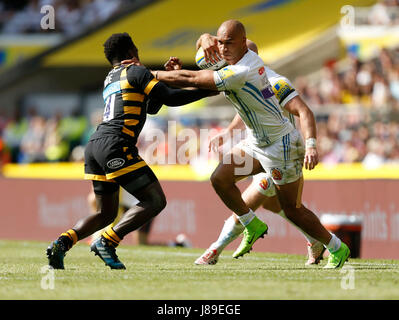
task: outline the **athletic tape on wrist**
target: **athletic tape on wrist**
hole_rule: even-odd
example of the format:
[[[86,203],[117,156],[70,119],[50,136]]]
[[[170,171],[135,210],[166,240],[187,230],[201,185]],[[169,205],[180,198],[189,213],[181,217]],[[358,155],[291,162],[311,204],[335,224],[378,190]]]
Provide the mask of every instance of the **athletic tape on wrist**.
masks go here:
[[[316,138],[310,138],[306,139],[306,148],[316,148],[317,142]]]

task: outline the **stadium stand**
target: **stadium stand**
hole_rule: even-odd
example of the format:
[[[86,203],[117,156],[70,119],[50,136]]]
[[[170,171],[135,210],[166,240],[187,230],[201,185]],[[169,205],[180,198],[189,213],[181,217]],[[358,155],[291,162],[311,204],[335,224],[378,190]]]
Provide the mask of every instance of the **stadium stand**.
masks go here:
[[[69,0],[65,1],[55,0],[26,0],[24,1],[4,1],[0,4],[1,16],[1,33],[6,34],[25,34],[54,32],[61,33],[66,36],[72,36],[80,33],[84,31],[88,28],[96,27],[116,14],[134,1],[127,0],[123,4],[121,0]],[[44,5],[49,5],[53,7],[57,13],[55,17],[57,27],[53,29],[42,30],[40,22],[42,18],[41,9]]]

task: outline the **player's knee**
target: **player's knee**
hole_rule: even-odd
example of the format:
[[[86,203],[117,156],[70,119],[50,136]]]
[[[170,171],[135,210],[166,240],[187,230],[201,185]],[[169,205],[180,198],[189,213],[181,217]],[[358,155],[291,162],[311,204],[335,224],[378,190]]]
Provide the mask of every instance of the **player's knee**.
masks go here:
[[[279,203],[263,203],[262,207],[267,210],[277,214],[278,213],[281,211],[281,207]]]
[[[167,203],[167,202],[166,198],[164,194],[160,194],[162,195],[158,195],[152,202],[152,209],[153,215],[154,217],[160,213],[166,207]]]
[[[118,212],[111,212],[113,213],[106,212],[108,213],[101,213],[102,218],[103,221],[103,225],[106,226],[112,223],[117,218]]]
[[[167,201],[165,196],[162,196],[160,200],[159,199],[157,207],[159,212],[158,213],[165,209],[166,205],[167,205]]]
[[[229,180],[224,177],[216,171],[211,175],[211,176],[210,180],[214,189],[217,190],[223,188],[229,187],[230,185],[230,184]]]

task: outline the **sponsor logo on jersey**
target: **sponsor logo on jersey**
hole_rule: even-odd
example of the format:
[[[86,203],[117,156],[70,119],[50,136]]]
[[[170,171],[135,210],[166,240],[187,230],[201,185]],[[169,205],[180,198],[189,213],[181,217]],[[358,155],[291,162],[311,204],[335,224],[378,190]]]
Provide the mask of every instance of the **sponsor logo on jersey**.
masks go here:
[[[125,164],[125,160],[122,158],[116,158],[107,162],[107,167],[111,169],[117,169],[121,167]]]
[[[265,68],[263,67],[261,67],[258,71],[259,75],[261,75],[265,72]]]
[[[221,79],[222,80],[223,80],[232,76],[235,74],[233,70],[231,68],[227,67],[224,68],[218,71],[219,75]]]
[[[293,90],[293,89],[288,83],[283,80],[279,80],[273,87],[274,94],[275,94],[279,101],[280,101],[287,97]]]
[[[274,180],[282,180],[283,176],[283,174],[280,169],[276,168],[273,168],[271,174]]]
[[[262,96],[265,98],[263,99],[268,99],[274,95],[274,91],[272,89],[270,85],[267,86],[267,87],[262,90],[261,89]]]

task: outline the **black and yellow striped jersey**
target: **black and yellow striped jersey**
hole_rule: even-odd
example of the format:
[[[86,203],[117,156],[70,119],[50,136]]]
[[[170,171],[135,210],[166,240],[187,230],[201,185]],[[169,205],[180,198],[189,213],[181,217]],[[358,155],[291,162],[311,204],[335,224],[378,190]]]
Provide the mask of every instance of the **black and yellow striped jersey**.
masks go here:
[[[146,121],[147,107],[149,100],[148,96],[153,88],[159,82],[153,76],[149,70],[143,66],[130,65],[128,66],[116,66],[110,71],[105,80],[103,93],[104,105],[103,121],[98,127],[95,133],[91,136],[91,140],[97,139],[109,135],[117,135],[129,139],[135,145],[139,135]]]

